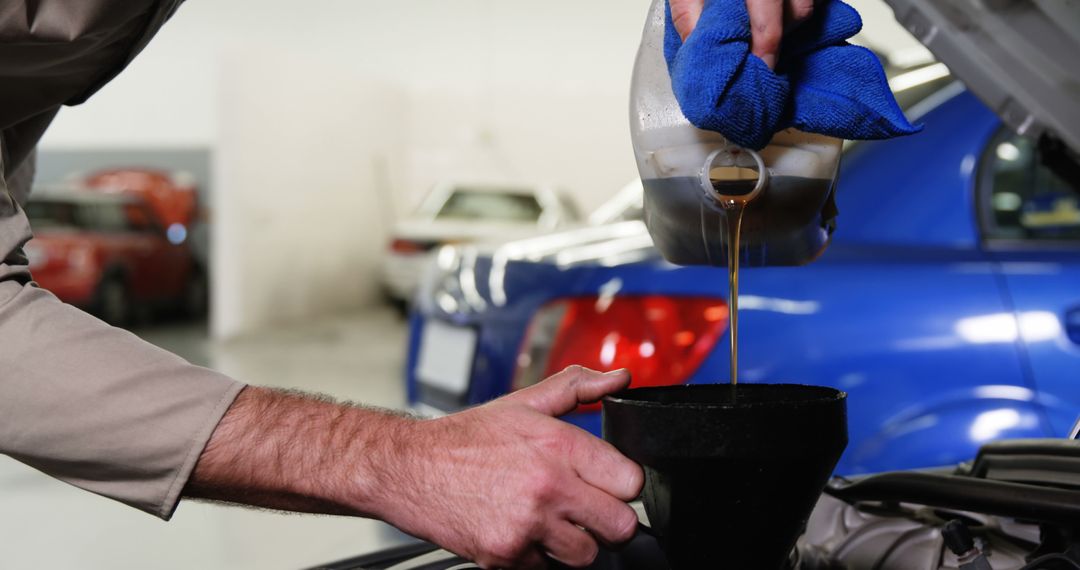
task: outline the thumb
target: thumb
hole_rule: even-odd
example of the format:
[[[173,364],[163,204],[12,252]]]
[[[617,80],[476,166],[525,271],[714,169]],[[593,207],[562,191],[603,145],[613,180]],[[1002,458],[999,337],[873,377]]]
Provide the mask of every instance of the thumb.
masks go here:
[[[596,402],[603,397],[627,387],[630,381],[630,374],[624,369],[603,373],[578,366],[572,366],[535,385],[509,395],[504,399],[529,406],[539,412],[552,416],[564,415],[574,410],[579,404]]]

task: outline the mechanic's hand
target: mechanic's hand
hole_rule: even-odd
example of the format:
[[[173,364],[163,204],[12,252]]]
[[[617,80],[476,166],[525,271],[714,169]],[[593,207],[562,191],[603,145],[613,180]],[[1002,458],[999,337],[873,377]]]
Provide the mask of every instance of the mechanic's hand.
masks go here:
[[[810,16],[814,7],[813,0],[745,0],[750,18],[752,35],[751,44],[752,53],[762,59],[770,68],[774,68],[779,53],[781,38],[784,31],[789,30]],[[705,0],[669,0],[673,22],[681,38],[685,41],[696,26],[702,12]],[[707,0],[711,1],[744,1],[742,0]]]
[[[637,497],[643,484],[643,470],[606,442],[578,428],[552,418],[572,411],[578,404],[595,401],[628,385],[629,374],[621,370],[605,374],[574,366],[538,384],[476,408],[442,418],[412,423],[405,432],[392,435],[398,442],[397,458],[404,462],[401,471],[382,483],[386,487],[378,492],[389,506],[379,516],[408,532],[438,544],[487,568],[545,568],[545,555],[576,568],[591,563],[598,553],[598,543],[622,543],[632,538],[638,521],[634,512],[625,502]]]

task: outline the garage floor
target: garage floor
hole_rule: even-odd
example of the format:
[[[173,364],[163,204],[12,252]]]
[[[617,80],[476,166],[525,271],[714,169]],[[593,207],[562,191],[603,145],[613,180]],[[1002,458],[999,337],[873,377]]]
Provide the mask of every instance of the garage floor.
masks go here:
[[[389,526],[369,520],[274,513],[184,501],[169,523],[55,481],[6,457],[0,455],[0,568],[5,570],[34,568],[125,569],[271,569],[304,568],[365,553],[409,539]],[[198,364],[214,367],[248,383],[304,389],[380,406],[399,407],[405,402],[401,374],[406,330],[405,323],[387,308],[275,330],[225,344],[210,344],[201,325],[171,325],[136,331],[145,338]]]

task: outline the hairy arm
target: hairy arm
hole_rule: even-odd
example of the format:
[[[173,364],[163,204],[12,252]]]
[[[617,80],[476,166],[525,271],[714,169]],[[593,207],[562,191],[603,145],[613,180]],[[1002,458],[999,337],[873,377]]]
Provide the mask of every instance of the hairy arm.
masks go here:
[[[373,493],[362,486],[366,479],[362,474],[375,471],[378,461],[385,461],[392,435],[418,420],[385,411],[338,404],[324,397],[296,392],[249,386],[240,393],[215,430],[200,458],[185,490],[184,496],[299,512],[368,516],[373,514],[369,499]]]
[[[545,555],[575,567],[589,564],[598,552],[597,542],[618,543],[632,538],[638,518],[625,502],[638,496],[643,482],[642,470],[601,439],[553,418],[626,386],[630,379],[624,371],[602,374],[575,366],[537,385],[473,409],[439,419],[420,420],[385,411],[337,404],[316,397],[255,387],[246,387],[220,422],[199,461],[185,491],[186,496],[294,511],[376,517],[488,567],[543,568]]]

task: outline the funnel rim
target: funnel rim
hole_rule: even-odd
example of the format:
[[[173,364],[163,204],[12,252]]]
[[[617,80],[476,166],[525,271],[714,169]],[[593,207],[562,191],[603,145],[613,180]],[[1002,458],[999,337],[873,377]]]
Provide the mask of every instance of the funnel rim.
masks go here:
[[[704,388],[712,390],[725,384],[689,384],[666,386],[651,386],[625,389],[614,394],[605,396],[602,400],[613,404],[646,408],[709,410],[714,409],[743,409],[763,407],[775,408],[795,407],[804,408],[808,406],[831,405],[847,399],[847,393],[833,387],[787,383],[770,383],[738,384],[736,389],[744,389],[754,390],[760,387],[797,389],[803,392],[818,392],[816,396],[799,399],[733,402],[729,401],[707,402],[696,401],[678,402],[665,402],[629,397],[625,394],[638,394],[672,392],[682,390],[687,392]]]

